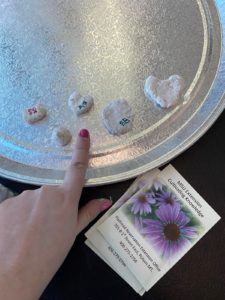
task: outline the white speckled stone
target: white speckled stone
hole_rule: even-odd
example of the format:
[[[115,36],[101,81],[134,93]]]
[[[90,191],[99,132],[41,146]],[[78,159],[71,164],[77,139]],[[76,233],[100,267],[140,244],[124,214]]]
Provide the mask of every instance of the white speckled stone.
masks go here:
[[[27,109],[25,109],[24,114],[24,119],[27,123],[32,124],[36,123],[36,122],[40,121],[46,117],[47,115],[47,111],[45,107],[41,104],[39,104],[37,105]]]
[[[109,133],[113,135],[122,135],[132,130],[134,117],[132,111],[132,110],[127,101],[123,99],[119,99],[117,100],[111,101],[104,109],[102,112],[102,116],[103,122]]]
[[[145,84],[144,91],[147,98],[158,106],[162,108],[168,108],[175,105],[181,97],[184,88],[185,82],[184,84],[184,79],[178,75],[173,75],[168,78],[169,79],[163,80],[161,80],[153,76],[148,77]]]
[[[87,113],[90,110],[94,103],[93,97],[89,95],[82,96],[77,92],[76,91],[69,97],[68,104],[71,110],[77,114],[77,116]]]

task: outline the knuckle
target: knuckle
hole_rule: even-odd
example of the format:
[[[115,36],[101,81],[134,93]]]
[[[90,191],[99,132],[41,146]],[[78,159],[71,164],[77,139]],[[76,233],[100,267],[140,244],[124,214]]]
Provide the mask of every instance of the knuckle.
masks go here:
[[[72,163],[72,167],[77,170],[82,170],[86,169],[87,165],[86,163],[78,161],[76,161]]]
[[[34,198],[35,190],[26,190],[24,191],[17,196],[19,196],[25,199],[33,199]]]
[[[48,195],[48,196],[53,198],[55,199],[60,197],[61,196],[61,192],[60,191],[57,187],[51,186],[50,186],[44,185],[46,186],[42,186],[39,191],[40,191],[40,195],[43,196],[43,197]]]
[[[40,190],[42,193],[48,192],[50,189],[50,187],[46,185],[45,185],[41,187]]]
[[[25,196],[33,194],[36,190],[36,189],[32,190],[25,190],[19,195],[25,195]]]
[[[31,194],[29,193],[32,191],[26,190],[24,191],[20,194],[20,195],[24,197],[26,197]]]
[[[57,186],[56,193],[57,194],[59,198],[64,199],[66,199],[68,195],[68,191],[66,190],[64,186],[59,186],[58,188]]]
[[[60,204],[64,203],[67,197],[67,192],[62,188],[64,187],[56,186],[44,186],[40,188],[39,198],[44,199],[48,199],[48,201],[53,202],[57,205],[57,203]]]

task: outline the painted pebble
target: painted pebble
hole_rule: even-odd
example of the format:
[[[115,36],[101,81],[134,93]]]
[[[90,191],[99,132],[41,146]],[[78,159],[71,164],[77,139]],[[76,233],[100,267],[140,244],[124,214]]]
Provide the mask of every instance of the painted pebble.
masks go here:
[[[69,106],[71,110],[77,114],[77,116],[87,113],[90,110],[94,103],[93,97],[89,96],[91,95],[82,96],[77,92],[75,91],[70,97],[68,101]]]
[[[120,99],[112,101],[103,109],[101,116],[104,124],[109,133],[113,135],[122,135],[128,132],[132,129],[133,125],[134,116],[132,112],[132,110],[127,101],[123,99]]]
[[[47,111],[45,107],[43,105],[39,104],[35,106],[27,109],[24,112],[24,119],[27,123],[32,124],[36,123],[36,122],[40,121],[46,117],[47,115]]]
[[[168,78],[169,79],[163,80],[161,80],[153,76],[150,76],[146,81],[144,89],[145,94],[148,99],[153,102],[158,106],[162,108],[168,108],[175,105],[177,103],[181,96],[185,85],[184,80],[183,78],[178,75],[173,75]]]

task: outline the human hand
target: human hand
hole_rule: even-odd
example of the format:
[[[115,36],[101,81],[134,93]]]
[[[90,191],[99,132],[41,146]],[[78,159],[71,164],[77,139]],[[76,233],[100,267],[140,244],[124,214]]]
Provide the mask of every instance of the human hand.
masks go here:
[[[111,206],[111,201],[106,199],[100,200],[92,200],[78,211],[78,205],[85,179],[85,175],[88,164],[89,156],[90,140],[88,131],[82,130],[79,135],[70,166],[66,173],[64,183],[60,186],[44,186],[34,191],[26,191],[17,197],[11,198],[4,202],[0,206],[0,299],[9,300],[29,300],[38,299],[64,260],[72,246],[78,233],[88,225],[98,214]]]

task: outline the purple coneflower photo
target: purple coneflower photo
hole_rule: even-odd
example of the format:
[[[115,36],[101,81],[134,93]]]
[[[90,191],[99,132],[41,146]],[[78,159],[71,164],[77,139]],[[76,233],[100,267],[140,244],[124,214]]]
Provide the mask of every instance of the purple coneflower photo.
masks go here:
[[[146,184],[147,183],[143,180],[140,180],[137,184],[137,186],[131,191],[125,193],[119,200],[119,201],[116,202],[115,207],[116,208],[120,207],[123,203],[127,202],[130,198],[143,188]]]
[[[131,208],[131,212],[135,214],[139,214],[138,213],[141,215],[151,213],[152,209],[151,208],[151,204],[155,204],[156,201],[154,197],[153,193],[143,193],[145,192],[141,193],[132,199],[133,204]]]
[[[154,181],[153,185],[156,191],[162,190],[162,183],[157,179],[155,180]]]
[[[198,234],[197,229],[193,226],[186,226],[190,221],[189,217],[186,216],[184,212],[181,211],[179,205],[174,205],[172,206],[167,204],[159,207],[156,212],[156,216],[158,217],[158,220],[145,219],[143,222],[144,228],[140,231],[145,237],[153,246],[157,251],[159,251],[164,258],[171,258],[173,255],[178,253],[191,245],[191,240],[197,238]]]
[[[135,217],[134,225],[136,229],[140,232],[143,228],[143,221],[142,217],[138,216]]]
[[[156,203],[157,206],[165,205],[169,205],[168,204],[172,206],[176,204],[176,205],[178,204],[176,196],[171,192],[167,191],[162,191],[159,195],[159,193],[156,194],[156,198],[155,198],[157,202]]]

